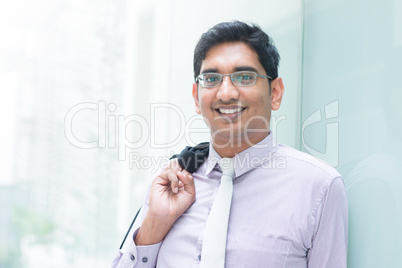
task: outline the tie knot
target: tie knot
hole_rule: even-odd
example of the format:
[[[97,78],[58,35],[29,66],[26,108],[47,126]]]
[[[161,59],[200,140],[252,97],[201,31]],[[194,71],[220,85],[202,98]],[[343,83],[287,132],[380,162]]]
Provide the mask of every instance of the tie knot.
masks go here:
[[[221,158],[219,161],[219,165],[222,171],[223,175],[226,175],[233,179],[234,175],[234,162],[233,158]]]

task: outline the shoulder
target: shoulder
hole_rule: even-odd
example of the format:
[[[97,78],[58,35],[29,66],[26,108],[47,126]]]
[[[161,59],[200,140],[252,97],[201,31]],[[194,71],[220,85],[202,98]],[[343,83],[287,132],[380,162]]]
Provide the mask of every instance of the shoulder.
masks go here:
[[[317,179],[321,181],[324,181],[330,184],[335,178],[342,177],[337,170],[324,161],[317,158],[311,155],[297,150],[286,145],[278,144],[276,152],[276,157],[282,157],[286,164],[286,172],[297,173],[299,178],[313,179]]]

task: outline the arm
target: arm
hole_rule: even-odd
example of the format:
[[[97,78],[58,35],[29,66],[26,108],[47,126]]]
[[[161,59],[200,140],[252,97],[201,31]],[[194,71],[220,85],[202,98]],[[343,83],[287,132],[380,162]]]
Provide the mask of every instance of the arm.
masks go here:
[[[137,246],[134,241],[139,229],[137,228],[132,236],[129,237],[132,239],[127,239],[127,242],[125,243],[125,247],[121,249],[115,258],[112,263],[112,267],[137,267],[148,268],[155,267],[158,254],[161,243],[157,243],[153,245],[145,246]]]
[[[169,167],[153,180],[147,199],[150,202],[145,202],[141,210],[140,214],[128,236],[133,239],[127,239],[118,255],[113,262],[112,267],[155,267],[157,257],[162,241],[174,223],[188,208],[195,200],[195,190],[193,178],[187,171],[181,169],[176,159],[169,162]]]
[[[315,215],[314,215],[314,233],[312,239],[312,246],[308,252],[307,258],[308,266],[310,268],[320,268],[324,267],[329,268],[347,268],[347,251],[348,229],[348,216],[347,199],[343,181],[341,177],[339,177],[334,179],[332,183],[319,201],[319,206]]]

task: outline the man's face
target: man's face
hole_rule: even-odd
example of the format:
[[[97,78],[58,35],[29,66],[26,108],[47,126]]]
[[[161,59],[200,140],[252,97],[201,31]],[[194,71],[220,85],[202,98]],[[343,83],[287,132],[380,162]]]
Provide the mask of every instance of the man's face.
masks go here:
[[[255,85],[246,87],[236,86],[232,83],[230,76],[225,76],[220,86],[212,88],[204,88],[195,83],[193,86],[193,97],[195,101],[196,109],[196,113],[201,113],[209,126],[213,140],[219,143],[231,141],[251,142],[249,146],[263,139],[269,133],[269,124],[271,113],[271,109],[275,110],[279,108],[283,92],[283,85],[281,79],[278,78],[272,81],[272,94],[270,94],[269,79],[258,77]],[[247,45],[241,42],[232,42],[219,44],[211,48],[207,53],[205,58],[202,63],[200,73],[204,73],[213,72],[223,74],[228,74],[239,71],[245,70],[257,72],[257,74],[266,75],[265,71],[258,59],[257,53]]]

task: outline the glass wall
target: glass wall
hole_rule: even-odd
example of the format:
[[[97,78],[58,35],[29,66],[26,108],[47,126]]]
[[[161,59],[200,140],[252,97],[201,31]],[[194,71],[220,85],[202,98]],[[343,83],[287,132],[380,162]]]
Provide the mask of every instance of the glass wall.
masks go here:
[[[302,149],[333,164],[343,176],[345,180],[349,204],[349,237],[348,268],[402,267],[402,123],[402,87],[399,79],[402,69],[402,19],[402,1],[366,1],[360,0],[346,1],[342,0],[324,1],[306,0],[304,6],[303,86],[302,90]]]

